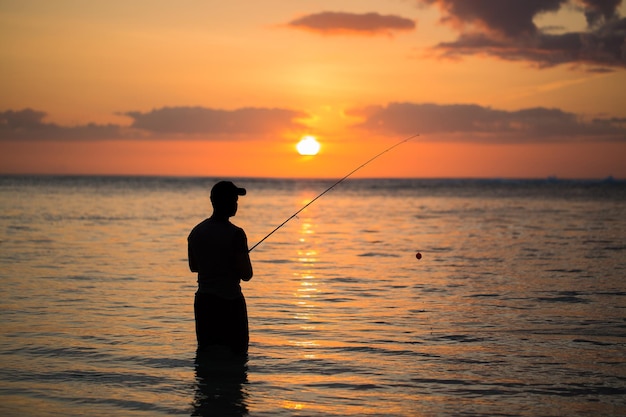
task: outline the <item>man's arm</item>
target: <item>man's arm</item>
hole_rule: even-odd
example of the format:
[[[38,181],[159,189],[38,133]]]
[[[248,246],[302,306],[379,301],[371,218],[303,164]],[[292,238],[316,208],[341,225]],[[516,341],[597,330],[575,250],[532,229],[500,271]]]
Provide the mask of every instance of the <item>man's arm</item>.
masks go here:
[[[237,262],[241,279],[244,281],[249,281],[253,275],[253,271],[250,259],[248,253],[238,254],[237,258]]]
[[[188,240],[188,255],[189,267],[192,272],[198,272],[198,269],[196,261],[191,247],[191,244]]]
[[[238,274],[241,280],[245,281],[249,281],[253,276],[253,270],[250,259],[248,249],[247,238],[244,231],[241,229],[241,233],[238,238],[237,251],[235,255],[236,259],[236,265],[238,270]]]

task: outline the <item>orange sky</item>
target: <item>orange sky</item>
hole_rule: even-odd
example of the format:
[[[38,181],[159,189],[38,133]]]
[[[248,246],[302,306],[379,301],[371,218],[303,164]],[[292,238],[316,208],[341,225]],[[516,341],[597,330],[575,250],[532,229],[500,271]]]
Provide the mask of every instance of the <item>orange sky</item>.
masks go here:
[[[18,0],[0,2],[0,173],[124,174],[289,177],[339,177],[387,147],[417,132],[422,135],[385,155],[357,174],[366,177],[527,177],[626,178],[626,76],[625,7],[621,1],[580,0],[512,1],[421,0],[292,2],[287,0],[211,2],[197,0],[71,1]],[[294,146],[303,134],[315,134],[323,145],[319,156],[298,156]]]

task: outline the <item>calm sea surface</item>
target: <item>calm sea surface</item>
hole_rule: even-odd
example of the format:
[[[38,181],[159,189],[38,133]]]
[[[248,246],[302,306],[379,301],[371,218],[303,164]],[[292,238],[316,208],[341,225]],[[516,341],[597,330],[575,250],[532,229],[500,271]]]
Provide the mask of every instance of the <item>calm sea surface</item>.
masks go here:
[[[96,177],[0,177],[0,415],[5,416],[164,416],[168,415],[229,416],[594,416],[625,415],[626,401],[626,182],[614,181],[347,180],[313,204],[251,252],[256,277],[243,285],[249,309],[251,345],[247,365],[225,359],[196,358],[193,307],[196,279],[187,268],[186,237],[192,227],[210,214],[208,192],[215,179]],[[250,247],[333,182],[243,179],[236,182],[249,189],[233,222],[246,230]]]

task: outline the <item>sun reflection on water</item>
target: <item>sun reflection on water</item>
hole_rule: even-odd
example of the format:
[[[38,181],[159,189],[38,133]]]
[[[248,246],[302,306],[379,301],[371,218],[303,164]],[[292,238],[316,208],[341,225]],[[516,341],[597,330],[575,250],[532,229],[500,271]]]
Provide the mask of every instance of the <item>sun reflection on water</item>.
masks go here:
[[[295,301],[295,305],[298,307],[293,317],[301,322],[299,329],[312,336],[316,334],[317,328],[316,322],[318,321],[315,313],[317,305],[316,306],[315,299],[319,291],[317,278],[315,272],[316,263],[318,263],[319,253],[315,246],[315,237],[316,227],[314,222],[309,218],[301,220],[299,232],[299,241],[301,245],[296,251],[297,267],[294,272],[294,277],[299,284],[294,293]],[[305,338],[304,340],[300,340],[293,342],[294,345],[308,352],[304,356],[309,359],[316,357],[309,351],[319,346],[318,342],[312,338]]]

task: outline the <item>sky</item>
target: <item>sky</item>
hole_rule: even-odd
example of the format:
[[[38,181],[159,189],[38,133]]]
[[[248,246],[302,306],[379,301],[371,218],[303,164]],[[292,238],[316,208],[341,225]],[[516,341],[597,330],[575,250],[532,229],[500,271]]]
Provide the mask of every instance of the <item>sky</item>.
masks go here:
[[[381,156],[355,175],[363,177],[476,178],[626,178],[626,7],[621,0],[344,0],[321,1],[267,0],[262,1],[162,0],[0,0],[0,174],[85,174],[247,177],[341,177],[378,153],[415,134],[420,135]],[[300,156],[296,151],[296,143],[305,135],[314,135],[322,146],[318,156]]]

